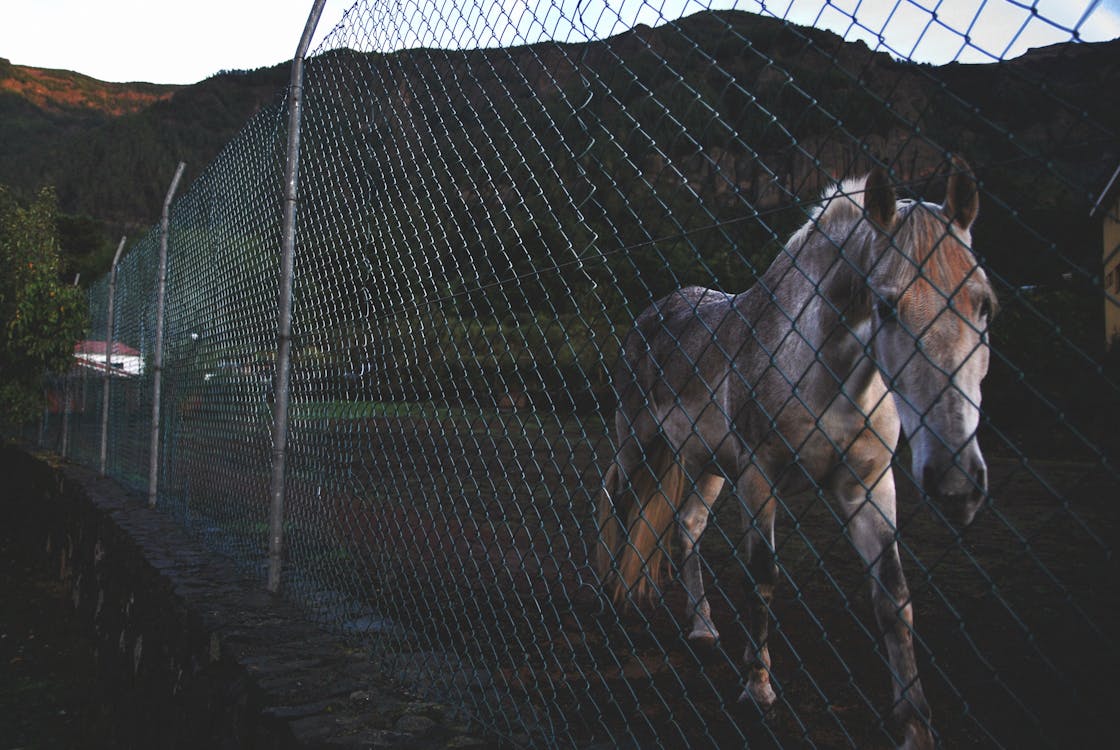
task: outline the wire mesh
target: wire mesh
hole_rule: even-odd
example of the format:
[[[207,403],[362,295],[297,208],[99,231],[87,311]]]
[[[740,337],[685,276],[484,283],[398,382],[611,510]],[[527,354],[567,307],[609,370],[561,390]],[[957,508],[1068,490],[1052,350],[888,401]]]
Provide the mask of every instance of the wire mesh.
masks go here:
[[[1118,658],[1111,613],[1116,611],[1118,363],[1100,321],[1116,320],[1116,193],[1104,189],[1120,158],[1120,107],[1107,92],[1119,76],[1115,43],[1079,44],[1095,6],[995,3],[793,3],[780,12],[759,4],[357,2],[307,63],[304,87],[287,470],[284,591],[317,619],[363,639],[379,669],[412,690],[455,707],[510,744],[538,746],[927,746],[1069,747],[1106,737]],[[285,112],[282,101],[258,114],[172,208],[160,504],[255,570],[265,565]],[[144,367],[112,380],[110,473],[139,489],[146,478],[149,375]],[[116,338],[145,363],[151,355],[157,229],[125,255],[118,275]],[[41,441],[96,464],[101,382],[84,373],[49,402]],[[91,288],[92,331],[104,331],[105,283]],[[674,574],[652,585],[660,551]],[[957,518],[972,500],[982,507],[967,528]],[[1063,43],[1020,56],[1038,38]]]

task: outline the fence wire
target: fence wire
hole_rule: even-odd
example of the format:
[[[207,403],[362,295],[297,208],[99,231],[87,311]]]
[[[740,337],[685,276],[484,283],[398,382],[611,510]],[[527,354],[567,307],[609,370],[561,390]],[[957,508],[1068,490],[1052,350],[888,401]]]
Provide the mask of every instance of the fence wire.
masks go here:
[[[1120,160],[1117,43],[1081,44],[1097,4],[943,3],[743,3],[431,2],[355,3],[307,63],[304,82],[286,491],[284,592],[318,620],[359,637],[379,669],[409,689],[450,705],[510,745],[572,747],[822,746],[1065,747],[1096,744],[1109,733],[1118,661],[1116,637],[1120,349],[1105,346],[1117,304],[1117,193],[1104,190]],[[286,107],[283,96],[254,117],[171,209],[159,505],[262,576],[266,562]],[[146,490],[158,227],[124,256],[118,274],[112,372],[86,367],[53,384],[36,440],[86,464],[98,464],[102,377],[111,377],[109,474]],[[90,287],[91,339],[104,337],[108,282]],[[1019,56],[1038,39],[1058,45]]]

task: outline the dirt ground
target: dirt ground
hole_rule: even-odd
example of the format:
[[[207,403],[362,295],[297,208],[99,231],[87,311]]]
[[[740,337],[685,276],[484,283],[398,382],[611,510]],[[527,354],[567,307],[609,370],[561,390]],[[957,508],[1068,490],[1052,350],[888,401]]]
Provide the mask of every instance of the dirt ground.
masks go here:
[[[684,594],[674,583],[655,606],[617,611],[602,595],[588,560],[594,541],[593,502],[612,447],[601,422],[503,412],[489,417],[392,417],[301,422],[291,427],[287,532],[289,569],[301,573],[301,596],[321,602],[325,590],[366,607],[370,652],[406,686],[426,696],[458,705],[487,728],[522,744],[567,747],[891,747],[891,678],[870,609],[868,579],[828,501],[813,493],[783,499],[776,539],[781,578],[771,612],[772,679],[780,700],[766,716],[736,701],[743,686],[740,658],[747,638],[743,622],[753,589],[735,550],[742,540],[735,499],[725,491],[703,543],[705,574],[721,641],[701,651],[685,640]],[[1098,746],[1110,734],[1120,663],[1115,623],[1120,607],[1120,478],[1106,458],[1049,461],[988,449],[992,503],[959,538],[926,503],[903,471],[898,471],[900,548],[915,610],[919,667],[941,747],[1028,748]],[[169,482],[174,506],[200,522],[227,530],[239,555],[263,554],[267,502],[267,433],[216,424],[180,425]],[[318,607],[316,615],[335,625],[359,629],[342,613]]]
[[[484,723],[525,741],[562,746],[706,747],[891,747],[890,674],[869,607],[868,579],[827,500],[813,493],[787,498],[778,519],[777,548],[782,577],[772,609],[773,679],[780,701],[766,716],[736,702],[743,680],[739,658],[747,639],[743,623],[752,588],[734,549],[742,540],[734,497],[725,492],[703,544],[706,575],[721,641],[701,651],[685,640],[684,594],[674,583],[654,607],[618,611],[603,598],[587,560],[594,543],[593,502],[611,443],[586,423],[532,424],[507,415],[493,421],[378,419],[301,426],[292,460],[291,514],[295,519],[293,553],[313,576],[362,598],[407,634],[379,650],[413,655],[484,679],[419,678],[411,660],[401,679],[467,706]],[[916,613],[919,668],[933,711],[935,732],[944,747],[1065,747],[1097,744],[1107,733],[1118,692],[1112,680],[1120,664],[1113,623],[1120,606],[1116,554],[1120,521],[1120,482],[1107,462],[1042,461],[989,453],[992,503],[959,538],[926,503],[899,470],[899,539]]]

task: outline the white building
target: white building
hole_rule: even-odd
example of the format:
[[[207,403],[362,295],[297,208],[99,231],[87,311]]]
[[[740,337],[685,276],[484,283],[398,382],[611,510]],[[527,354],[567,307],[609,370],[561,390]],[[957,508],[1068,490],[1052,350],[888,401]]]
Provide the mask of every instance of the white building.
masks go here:
[[[110,371],[113,375],[121,377],[132,377],[142,375],[144,370],[143,358],[140,352],[120,342],[114,342],[109,360]],[[79,367],[88,368],[100,373],[106,372],[106,341],[84,340],[76,343],[74,349],[74,356]]]

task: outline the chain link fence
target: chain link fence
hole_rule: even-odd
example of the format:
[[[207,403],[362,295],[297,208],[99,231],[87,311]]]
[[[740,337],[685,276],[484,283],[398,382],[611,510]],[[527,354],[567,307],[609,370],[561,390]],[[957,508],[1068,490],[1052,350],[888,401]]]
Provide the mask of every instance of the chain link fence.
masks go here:
[[[599,3],[356,3],[307,62],[303,92],[283,530],[283,592],[317,620],[358,637],[378,669],[411,690],[450,705],[513,746],[1067,747],[1097,745],[1108,733],[1116,697],[1119,363],[1103,321],[1115,320],[1117,195],[1109,180],[1120,161],[1117,44],[1078,44],[1098,4],[946,3]],[[156,504],[263,576],[268,563],[279,278],[288,103],[278,94],[171,206]],[[147,488],[159,227],[131,247],[119,265],[111,362],[51,384],[43,420],[27,436],[91,466],[98,464],[103,378],[110,377],[108,474],[138,489]],[[90,287],[91,339],[106,331],[108,280]],[[1060,44],[1020,56],[1036,39]]]

